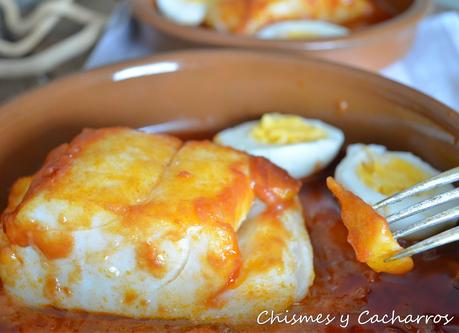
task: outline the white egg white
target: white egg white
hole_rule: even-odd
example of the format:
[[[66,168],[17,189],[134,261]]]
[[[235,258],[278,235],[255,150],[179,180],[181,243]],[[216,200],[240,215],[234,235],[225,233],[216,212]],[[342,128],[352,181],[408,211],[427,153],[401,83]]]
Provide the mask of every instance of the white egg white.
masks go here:
[[[257,37],[263,39],[300,39],[299,36],[304,36],[304,39],[313,38],[321,38],[345,36],[349,34],[349,30],[342,26],[327,22],[318,20],[288,20],[270,24],[259,30],[256,34]]]
[[[252,137],[251,133],[253,129],[258,123],[258,121],[252,121],[243,123],[235,127],[224,130],[215,136],[215,142],[225,146],[228,146],[248,153],[255,156],[261,156],[266,158],[278,166],[284,169],[293,177],[299,179],[310,175],[326,167],[337,155],[344,141],[344,135],[342,131],[322,121],[304,118],[304,122],[309,125],[322,129],[326,132],[327,137],[319,140],[292,144],[267,144],[259,142]]]
[[[353,144],[348,147],[346,157],[340,162],[335,171],[335,179],[348,190],[352,192],[369,204],[374,204],[388,197],[388,196],[377,191],[367,186],[357,173],[358,166],[366,162],[373,160],[382,162],[392,157],[400,158],[414,166],[421,169],[430,177],[439,174],[439,171],[418,157],[409,152],[404,152],[388,151],[386,147],[379,145],[375,145]],[[445,192],[452,189],[452,186],[445,186],[433,191],[405,199],[398,203],[385,207],[381,213],[386,217],[404,208],[426,199],[437,193]],[[407,227],[411,224],[446,209],[441,207],[426,213],[422,213],[411,216],[394,223],[389,226],[393,232]],[[429,228],[405,237],[409,239],[421,239],[436,233],[446,226]]]
[[[197,26],[201,24],[204,20],[207,13],[208,6],[206,0],[156,0],[157,6],[162,15],[175,22],[179,24],[191,26]]]

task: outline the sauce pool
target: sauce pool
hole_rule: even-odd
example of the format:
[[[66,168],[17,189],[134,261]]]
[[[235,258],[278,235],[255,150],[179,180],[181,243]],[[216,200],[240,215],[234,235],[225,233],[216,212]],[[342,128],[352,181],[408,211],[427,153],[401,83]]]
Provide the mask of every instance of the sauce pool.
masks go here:
[[[338,205],[325,187],[324,174],[305,183],[301,192],[301,199],[306,223],[314,249],[315,281],[306,298],[299,304],[294,305],[287,314],[332,315],[337,318],[329,325],[318,325],[302,323],[293,326],[288,324],[262,325],[239,327],[212,326],[206,325],[194,326],[188,322],[172,321],[138,320],[109,316],[81,313],[73,313],[52,309],[41,311],[24,308],[11,303],[0,286],[0,332],[188,332],[229,332],[238,331],[253,332],[257,331],[296,332],[313,331],[322,332],[459,332],[459,246],[455,244],[417,256],[414,270],[403,276],[398,276],[375,273],[365,265],[356,261],[354,252],[346,240],[347,232],[341,221]],[[362,325],[358,324],[359,314],[366,310],[369,314],[362,319],[368,320],[371,316],[395,313],[403,318],[407,315],[447,315],[455,317],[446,327],[441,324],[370,324]],[[346,328],[340,327],[340,315],[349,315],[349,322]]]

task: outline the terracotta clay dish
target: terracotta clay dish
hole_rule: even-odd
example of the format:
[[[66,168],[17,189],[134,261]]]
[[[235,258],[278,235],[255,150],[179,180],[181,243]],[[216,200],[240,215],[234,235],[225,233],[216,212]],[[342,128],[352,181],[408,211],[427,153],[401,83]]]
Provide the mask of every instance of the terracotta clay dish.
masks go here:
[[[416,256],[400,271],[376,272],[360,260],[347,240],[348,233],[340,217],[340,207],[326,186],[325,179],[332,175],[347,146],[356,143],[385,145],[389,150],[410,151],[440,171],[459,165],[459,114],[446,106],[414,90],[370,73],[335,64],[293,56],[229,50],[172,53],[115,65],[71,76],[16,98],[0,108],[0,200],[3,211],[12,185],[20,177],[35,174],[33,179],[24,177],[13,187],[8,208],[2,215],[3,230],[0,234],[0,271],[3,281],[0,293],[0,332],[305,332],[458,332],[459,326],[459,248],[455,243]],[[280,120],[298,125],[298,117],[282,118],[278,112],[321,121],[345,134],[344,146],[329,165],[315,163],[311,172],[299,181],[261,157],[254,157],[217,144],[227,139],[222,131],[214,141],[192,141],[182,145],[185,140],[210,140],[221,130],[262,117],[266,125]],[[152,225],[149,218],[161,216],[159,225],[185,226],[195,215],[199,217],[198,227],[210,231],[190,240],[201,243],[210,236],[212,252],[203,259],[208,263],[169,292],[179,298],[149,299],[150,288],[165,275],[168,254],[183,251],[173,243],[181,239],[179,229],[162,235],[170,241],[165,245],[152,240],[143,248],[137,248],[138,267],[128,274],[123,269],[123,259],[110,251],[126,243],[115,237],[106,251],[97,252],[109,235],[124,235],[132,243],[145,236],[144,227]],[[267,311],[316,316],[321,314],[336,318],[329,323],[257,324],[253,321],[238,321],[246,315],[239,309],[261,299]],[[233,237],[240,221],[236,216],[253,197],[253,189],[270,213],[257,220],[264,231],[247,244],[242,243],[254,229],[242,226],[237,233],[240,242],[229,241],[230,251],[216,257],[220,246]],[[371,317],[395,314],[402,316],[449,316],[450,322],[386,323],[360,322],[359,317],[366,310]],[[208,287],[200,291],[205,293],[216,286],[223,275],[231,277],[202,306],[190,312],[181,306],[191,296],[189,288],[204,281]],[[194,214],[183,201],[176,219],[168,224],[169,212],[178,200],[202,191],[213,191],[233,176],[236,182],[212,199],[201,197],[193,201]],[[154,168],[182,144],[174,163],[167,164],[155,204],[138,195],[151,195],[147,182],[154,178]],[[288,238],[294,243],[294,261],[270,275],[263,275],[280,259],[276,256]],[[264,278],[251,293],[242,296],[242,305],[226,310],[226,304],[238,304],[237,290],[256,271]],[[110,200],[108,211],[90,223],[100,223],[96,229],[85,229],[86,220],[71,219],[88,214]],[[181,139],[118,128],[98,131],[88,129],[72,141],[83,128],[120,127],[139,128],[149,126],[150,131],[169,133]],[[57,211],[59,226],[47,228],[41,225]],[[165,301],[175,306],[156,308],[150,320],[148,312],[152,303]],[[66,230],[74,223],[82,226],[69,241]],[[192,180],[203,175],[210,177],[203,189]],[[69,273],[72,278],[64,279],[63,267],[68,264],[79,268]],[[43,208],[25,223],[24,216],[33,211],[34,202]],[[102,223],[107,216],[127,218],[120,222]],[[108,233],[95,239],[88,230],[104,230]],[[89,245],[97,254],[77,257]],[[299,265],[294,281],[288,280],[290,269]],[[271,230],[281,222],[297,228]],[[108,191],[100,192],[105,178],[111,180]],[[128,206],[118,203],[132,196],[137,199]],[[248,269],[244,259],[258,253]],[[114,288],[110,279],[130,284]],[[344,328],[340,324],[341,315],[350,317]],[[294,166],[298,166],[304,156],[296,153]],[[296,300],[292,295],[291,284],[298,286]],[[231,215],[232,227],[220,222]],[[257,288],[270,291],[270,297],[256,292]],[[191,247],[190,258],[200,249]],[[35,308],[17,304],[19,299]],[[70,142],[47,155],[54,147]],[[83,210],[70,208],[84,203]],[[263,128],[259,127],[257,136],[263,136]],[[293,210],[292,220],[284,219]],[[226,264],[236,262],[236,270]],[[336,189],[329,178],[329,188]],[[238,209],[231,210],[236,201]]]
[[[370,16],[359,20],[354,19],[344,24],[351,31],[347,35],[308,40],[294,39],[290,40],[272,39],[259,39],[245,34],[217,31],[205,26],[199,26],[181,25],[161,15],[153,0],[131,0],[134,14],[140,21],[172,37],[176,37],[185,41],[194,43],[198,46],[214,46],[235,47],[293,52],[309,56],[318,57],[372,70],[378,70],[392,63],[404,55],[409,49],[415,37],[416,27],[419,22],[429,11],[432,5],[430,0],[405,0],[401,1],[381,0],[373,0],[375,8]]]

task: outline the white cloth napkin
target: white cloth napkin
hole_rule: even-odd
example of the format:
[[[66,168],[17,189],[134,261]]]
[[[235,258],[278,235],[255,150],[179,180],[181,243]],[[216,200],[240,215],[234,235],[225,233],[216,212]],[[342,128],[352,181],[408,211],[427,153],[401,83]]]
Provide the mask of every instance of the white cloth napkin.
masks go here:
[[[416,40],[410,52],[402,59],[381,71],[383,75],[417,89],[441,101],[459,112],[459,14],[456,12],[446,12],[444,13],[431,16],[424,20],[419,26]]]
[[[456,110],[459,111],[459,12],[446,12],[428,17],[419,25],[416,40],[410,52],[402,59],[381,71],[384,76],[415,88],[439,100]],[[167,51],[192,47],[192,45],[176,40],[167,38],[148,27],[134,21],[127,3],[123,2],[118,6],[113,15],[106,31],[86,63],[86,68],[92,68],[107,64]]]

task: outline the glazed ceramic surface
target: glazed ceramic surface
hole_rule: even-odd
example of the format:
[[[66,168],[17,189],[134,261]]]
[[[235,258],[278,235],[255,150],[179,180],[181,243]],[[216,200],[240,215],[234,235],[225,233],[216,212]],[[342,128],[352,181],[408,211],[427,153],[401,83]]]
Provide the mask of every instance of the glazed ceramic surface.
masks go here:
[[[158,11],[153,0],[131,0],[134,14],[144,23],[170,36],[177,37],[185,41],[192,42],[197,46],[217,46],[272,50],[298,53],[305,56],[323,58],[372,70],[378,70],[392,63],[405,54],[410,48],[414,40],[417,24],[430,10],[432,6],[432,0],[379,0],[392,8],[393,12],[398,13],[393,18],[354,32],[348,36],[310,41],[261,40],[250,37],[231,34],[223,34],[207,28],[181,26],[163,17]]]
[[[12,101],[0,108],[0,200],[3,208],[8,188],[17,177],[29,174],[37,168],[51,148],[70,139],[85,127],[122,126],[140,127],[155,125],[154,129],[161,131],[195,133],[211,133],[242,121],[256,118],[267,112],[279,112],[299,114],[311,118],[319,118],[343,129],[348,142],[381,143],[393,149],[409,150],[441,169],[459,165],[459,114],[440,103],[420,93],[399,84],[366,72],[317,60],[308,60],[303,57],[230,50],[194,51],[168,54],[134,61],[75,75],[29,93]]]

